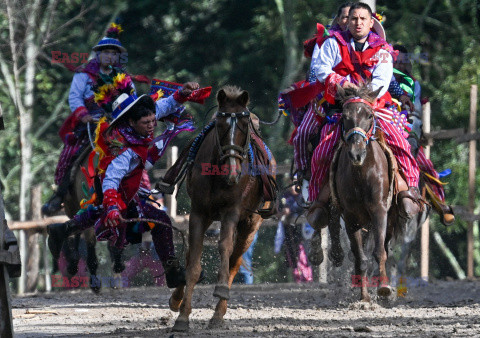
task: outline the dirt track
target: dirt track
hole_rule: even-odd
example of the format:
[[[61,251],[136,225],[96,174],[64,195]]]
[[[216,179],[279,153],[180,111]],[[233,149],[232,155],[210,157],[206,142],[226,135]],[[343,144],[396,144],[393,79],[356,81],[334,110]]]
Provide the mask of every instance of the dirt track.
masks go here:
[[[257,336],[269,337],[288,336],[365,336],[372,337],[420,336],[424,337],[463,336],[480,336],[480,281],[442,282],[436,281],[424,287],[410,288],[407,296],[380,305],[375,302],[365,309],[360,309],[360,303],[356,302],[359,289],[322,284],[297,285],[293,284],[279,284],[244,286],[235,285],[232,289],[230,307],[225,317],[227,326],[220,330],[210,330],[206,328],[216,303],[213,295],[213,285],[201,285],[196,288],[194,306],[191,318],[189,335],[174,333],[174,337],[189,336],[211,336],[234,337]],[[149,287],[113,290],[104,288],[101,295],[95,295],[87,289],[26,296],[13,299],[14,326],[17,337],[69,336],[76,337],[90,336],[97,337],[131,337],[172,336],[170,331],[177,314],[168,310],[167,303],[170,294],[166,288]],[[375,294],[373,288],[369,294]]]

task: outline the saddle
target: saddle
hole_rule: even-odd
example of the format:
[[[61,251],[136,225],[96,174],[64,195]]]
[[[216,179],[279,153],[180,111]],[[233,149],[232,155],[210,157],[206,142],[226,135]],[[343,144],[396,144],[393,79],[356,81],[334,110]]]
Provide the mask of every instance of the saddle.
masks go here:
[[[262,184],[262,188],[263,198],[266,203],[269,202],[269,206],[256,211],[264,218],[268,218],[276,214],[276,203],[278,188],[275,178],[276,167],[272,163],[273,155],[259,134],[258,130],[258,126],[255,126],[254,122],[250,121],[250,144],[248,153],[249,167],[249,173],[259,179]],[[173,189],[175,184],[181,185],[188,173],[191,169],[197,153],[206,136],[211,132],[215,125],[215,120],[212,120],[200,133],[195,139],[191,141],[182,151],[178,159],[173,166],[169,168],[163,179],[163,184],[157,184],[156,188],[166,193],[173,193]]]

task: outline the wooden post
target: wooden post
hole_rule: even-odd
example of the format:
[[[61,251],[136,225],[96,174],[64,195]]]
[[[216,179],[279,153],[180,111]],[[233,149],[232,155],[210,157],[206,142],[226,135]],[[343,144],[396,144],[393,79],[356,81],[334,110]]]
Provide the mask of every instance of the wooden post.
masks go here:
[[[40,234],[38,229],[32,229],[26,231],[28,244],[27,249],[28,255],[27,253],[28,259],[26,263],[27,276],[26,289],[27,292],[35,292],[37,285],[39,276],[40,254],[40,249],[39,242]],[[37,220],[41,219],[41,186],[37,185],[32,188],[31,193],[31,211],[32,209],[31,218],[33,220]]]
[[[476,141],[472,139],[469,143],[469,212],[473,213],[475,208],[475,184],[476,162]],[[474,262],[473,258],[474,242],[474,237],[473,232],[474,222],[468,222],[467,241],[467,278],[472,279],[474,276]],[[477,104],[477,85],[472,85],[470,95],[470,110],[469,133],[470,134],[476,133]]]
[[[173,221],[177,216],[177,202],[175,196],[178,190],[178,186],[176,185],[174,191],[172,195],[166,195],[165,199],[169,214]],[[171,167],[176,161],[178,157],[178,148],[177,146],[173,146],[167,154],[167,169]]]
[[[324,261],[320,264],[319,269],[319,276],[318,281],[321,283],[327,283],[328,272],[327,266],[329,261],[327,257],[328,257],[328,230],[327,228],[323,228],[322,230],[321,228],[321,234],[322,238],[321,245],[324,257]]]
[[[22,262],[26,262],[27,251],[26,240],[26,235],[24,230],[19,230],[18,233],[18,238],[19,248],[21,259]],[[21,276],[18,278],[17,283],[17,294],[21,295],[25,293],[26,279],[26,267],[25,269],[26,264],[22,264],[21,267]]]
[[[420,270],[421,278],[428,282],[429,270],[429,227],[429,216],[421,227],[421,249]],[[430,120],[431,111],[430,102],[427,102],[423,108],[423,117],[422,115],[423,129],[424,133],[430,133],[431,129],[431,125]],[[425,155],[428,160],[430,157],[430,140],[429,143],[425,148]]]

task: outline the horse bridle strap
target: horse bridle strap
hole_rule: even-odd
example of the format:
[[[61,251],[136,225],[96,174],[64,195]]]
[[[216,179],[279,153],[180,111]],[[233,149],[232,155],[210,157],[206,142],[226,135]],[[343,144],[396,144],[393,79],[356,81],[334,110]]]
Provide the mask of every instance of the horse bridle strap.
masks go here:
[[[224,112],[217,112],[217,116],[222,117],[228,117],[237,118],[250,116],[250,112],[248,110],[246,111],[234,113]]]
[[[220,147],[220,162],[230,157],[238,158],[241,162],[245,158],[249,148],[250,144],[250,124],[248,124],[246,134],[247,137],[244,148],[234,144],[225,145]],[[230,126],[231,130],[234,130],[237,124],[237,119],[239,118],[246,117],[250,118],[250,111],[246,110],[241,112],[232,113],[228,112],[222,112],[218,111],[216,114],[217,117],[223,117],[230,118]],[[220,146],[220,140],[216,126],[215,125],[217,141]],[[239,153],[225,153],[230,150],[237,151]]]
[[[345,141],[347,141],[356,134],[360,135],[364,140],[367,144],[372,137],[375,133],[376,125],[376,121],[375,118],[368,132],[365,132],[362,128],[358,127],[355,127],[349,130],[344,136]],[[372,103],[366,100],[359,97],[354,97],[349,99],[344,102],[343,106],[350,103],[363,103],[367,105],[372,108],[372,114],[375,115],[374,113],[376,108],[377,108],[377,103]]]

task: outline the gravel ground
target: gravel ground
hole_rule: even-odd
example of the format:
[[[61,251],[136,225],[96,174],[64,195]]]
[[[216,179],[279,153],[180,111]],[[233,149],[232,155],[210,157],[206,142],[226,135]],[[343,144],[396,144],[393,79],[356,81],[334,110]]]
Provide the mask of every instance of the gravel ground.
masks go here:
[[[194,309],[190,318],[190,332],[186,334],[174,333],[174,337],[192,336],[239,337],[274,337],[297,336],[314,337],[318,336],[337,337],[357,336],[374,337],[407,337],[480,336],[480,281],[434,281],[423,287],[411,287],[406,296],[383,301],[374,297],[371,304],[359,303],[359,289],[337,284],[262,284],[250,286],[234,285],[231,292],[229,309],[225,317],[227,323],[223,329],[207,330],[208,319],[213,315],[216,299],[212,296],[214,285],[198,285],[194,291]],[[97,337],[172,337],[171,328],[177,315],[168,309],[169,290],[165,288],[146,287],[115,289],[103,288],[101,294],[96,295],[87,289],[39,294],[16,297],[12,300],[15,332],[17,337],[40,337],[57,336],[80,337],[88,336]],[[369,294],[374,295],[376,290],[371,289]]]

